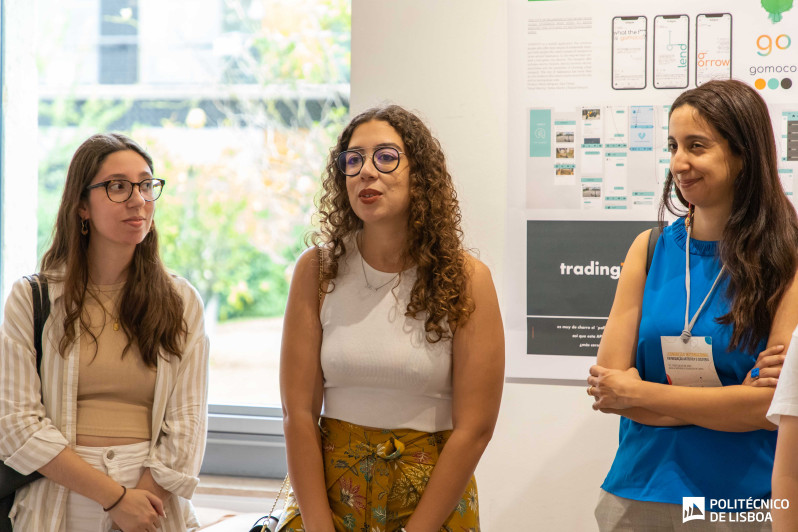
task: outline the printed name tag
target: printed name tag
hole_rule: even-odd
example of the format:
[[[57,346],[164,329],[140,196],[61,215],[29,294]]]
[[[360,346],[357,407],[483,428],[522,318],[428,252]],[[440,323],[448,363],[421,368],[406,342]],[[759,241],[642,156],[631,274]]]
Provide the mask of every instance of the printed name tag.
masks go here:
[[[661,336],[661,344],[666,374],[669,384],[681,386],[698,387],[717,387],[722,386],[715,368],[712,350],[712,338],[708,336],[691,337],[687,343],[683,342],[680,336]]]

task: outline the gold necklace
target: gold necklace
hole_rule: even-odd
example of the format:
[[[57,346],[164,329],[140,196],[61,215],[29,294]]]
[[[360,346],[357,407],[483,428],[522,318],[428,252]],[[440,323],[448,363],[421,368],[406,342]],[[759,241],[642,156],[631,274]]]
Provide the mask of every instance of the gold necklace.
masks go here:
[[[98,296],[103,292],[99,290],[97,292],[89,291],[92,296],[99,304],[104,312],[104,316],[110,316],[113,321],[112,325],[113,331],[119,331],[120,327],[118,314],[115,315],[109,311],[103,303]],[[110,298],[106,298],[106,302],[111,303]]]

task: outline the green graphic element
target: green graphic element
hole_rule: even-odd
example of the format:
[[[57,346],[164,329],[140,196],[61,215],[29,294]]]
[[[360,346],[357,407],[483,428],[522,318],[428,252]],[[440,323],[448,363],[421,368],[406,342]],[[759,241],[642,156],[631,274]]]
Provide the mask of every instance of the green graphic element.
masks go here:
[[[790,10],[793,6],[793,0],[761,0],[762,7],[768,12],[770,21],[775,24],[781,21],[783,17],[783,13]]]
[[[531,109],[530,114],[529,129],[530,157],[549,157],[551,154],[551,109]]]
[[[779,86],[779,80],[775,78],[771,78],[768,82],[768,87],[771,89],[777,89]]]

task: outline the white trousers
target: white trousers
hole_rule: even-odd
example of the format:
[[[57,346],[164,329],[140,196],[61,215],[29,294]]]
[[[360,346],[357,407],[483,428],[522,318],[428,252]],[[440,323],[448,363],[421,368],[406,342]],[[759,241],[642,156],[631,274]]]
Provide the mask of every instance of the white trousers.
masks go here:
[[[93,447],[77,446],[74,450],[80,457],[93,467],[127,488],[135,488],[144,470],[143,463],[148,455],[150,442],[143,442],[135,444],[107,447]],[[112,530],[112,520],[98,503],[71,490],[67,498],[66,521],[66,532],[108,532]]]

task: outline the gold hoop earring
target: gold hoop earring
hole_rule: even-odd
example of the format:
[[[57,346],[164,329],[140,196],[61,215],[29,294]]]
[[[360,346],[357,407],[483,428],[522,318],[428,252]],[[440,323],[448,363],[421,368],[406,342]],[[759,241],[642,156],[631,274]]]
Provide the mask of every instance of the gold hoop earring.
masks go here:
[[[80,230],[82,235],[87,235],[89,231],[88,219],[82,219],[81,222],[81,230]]]

